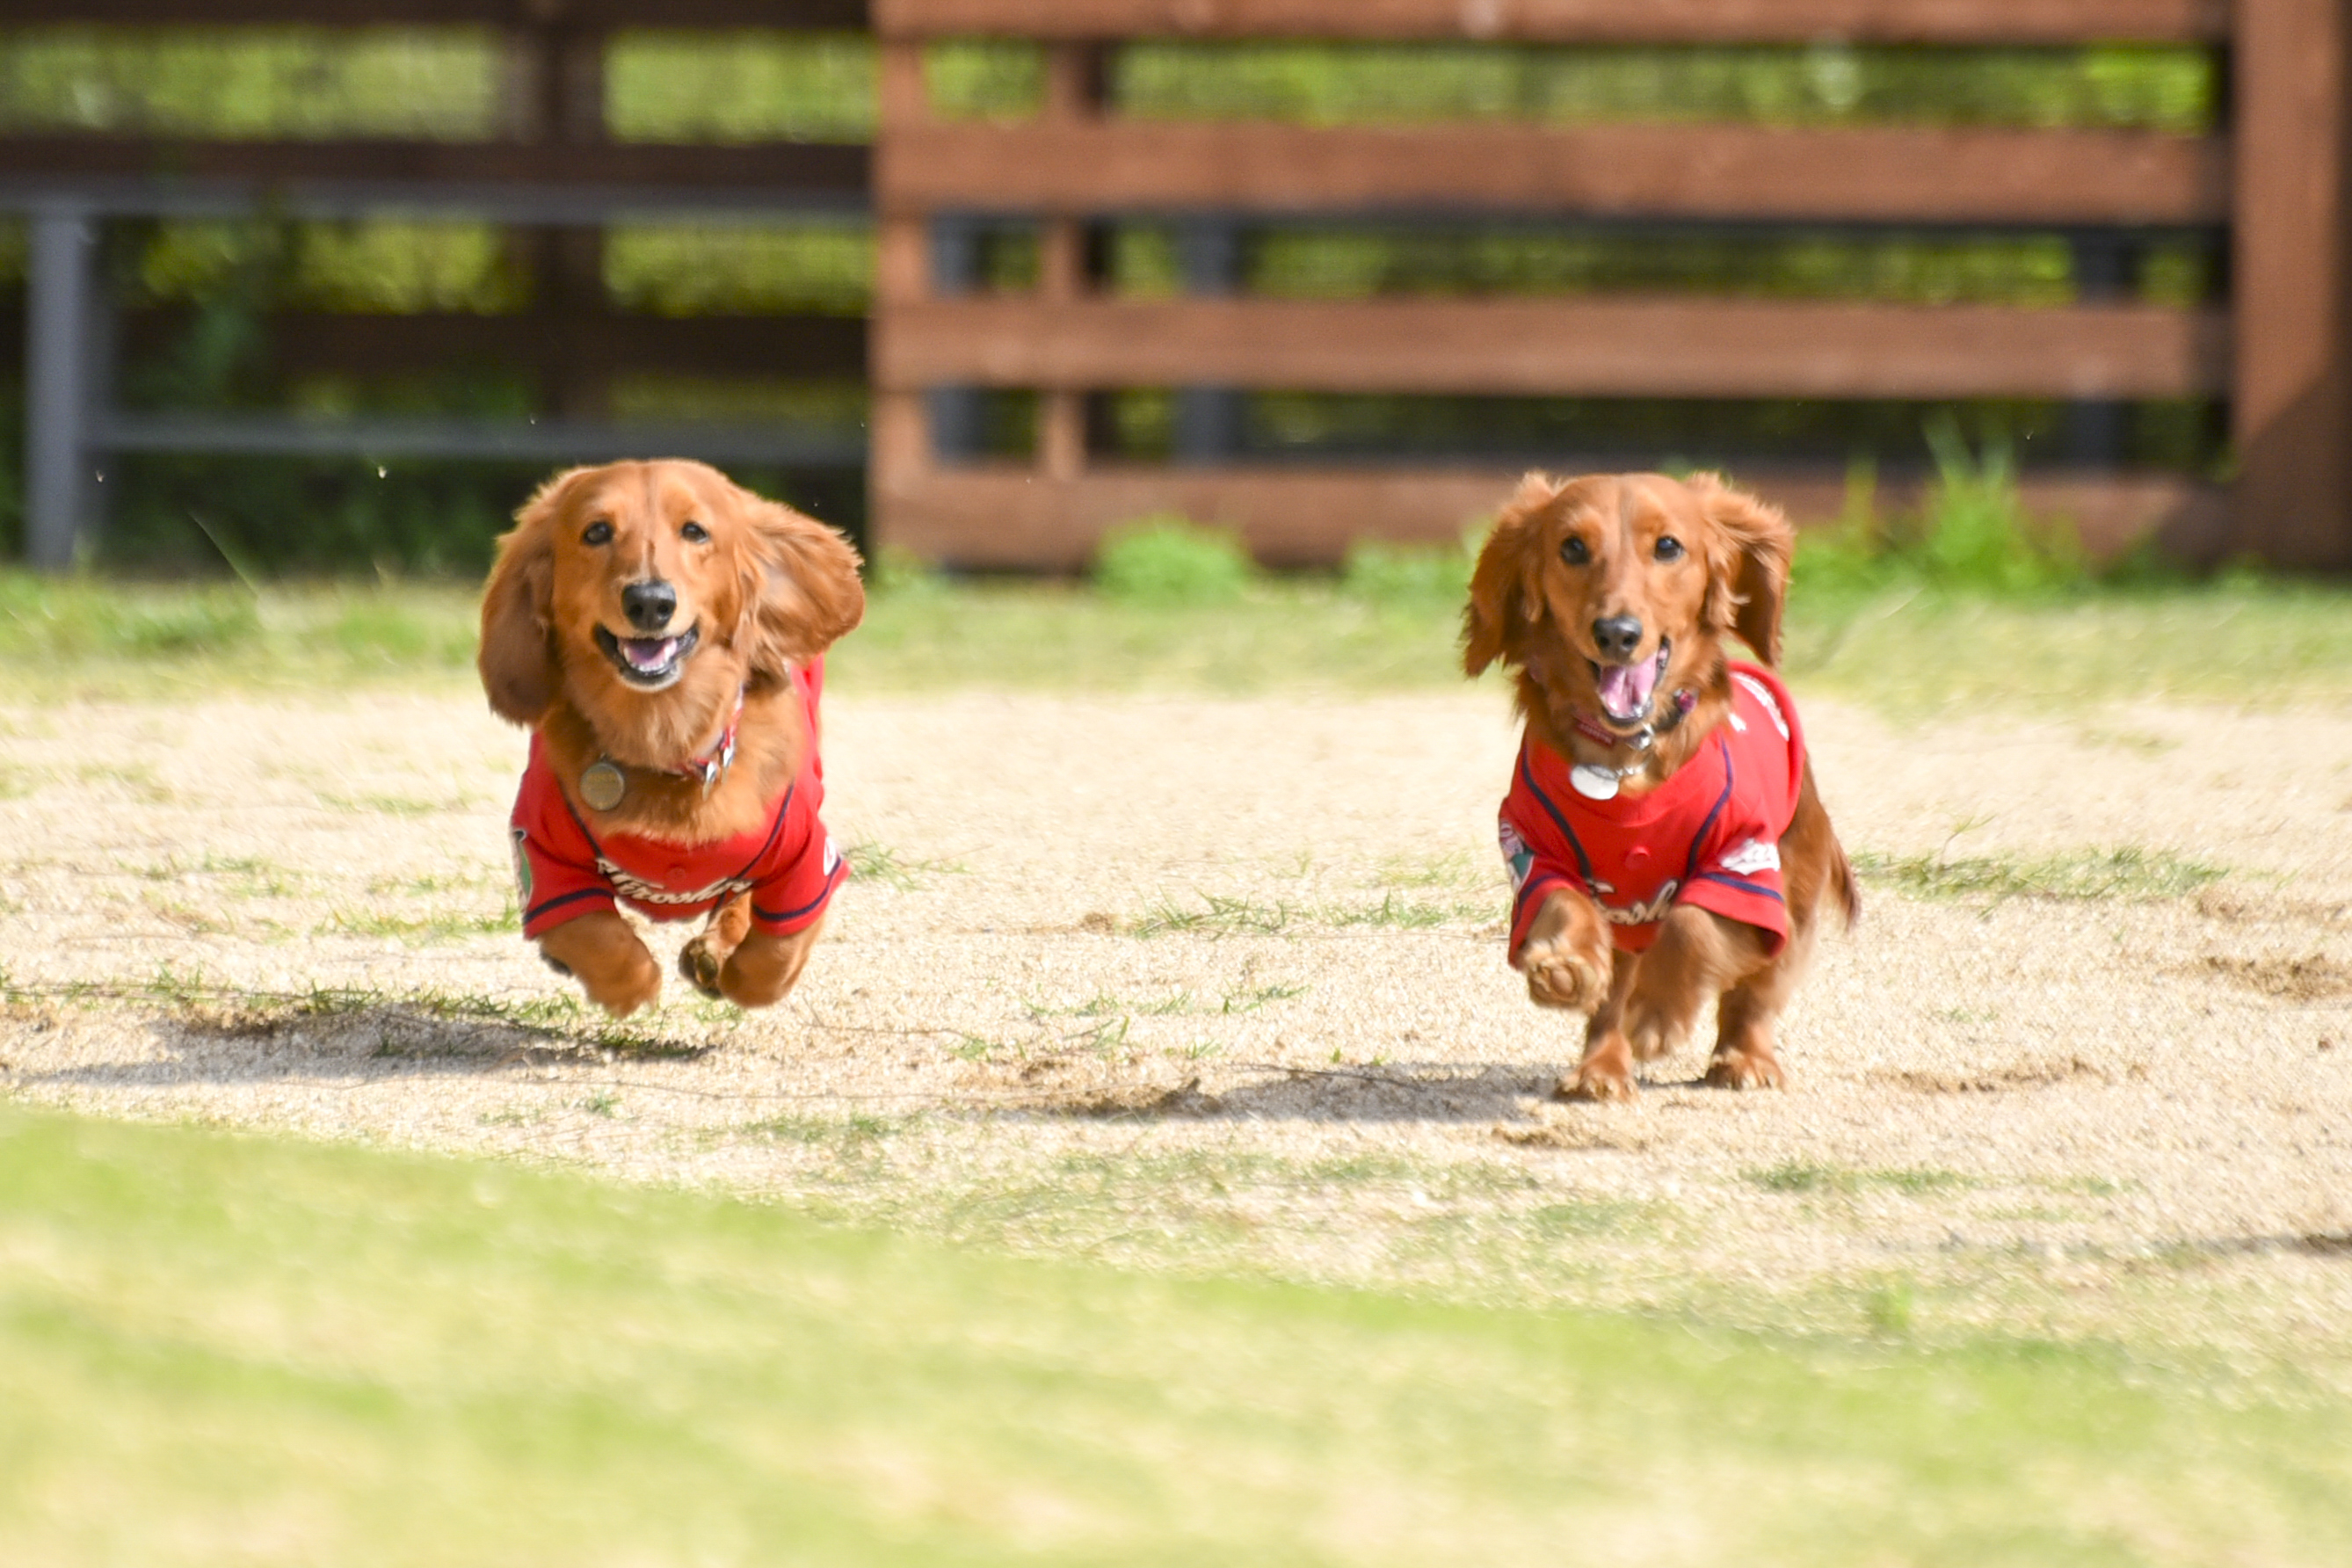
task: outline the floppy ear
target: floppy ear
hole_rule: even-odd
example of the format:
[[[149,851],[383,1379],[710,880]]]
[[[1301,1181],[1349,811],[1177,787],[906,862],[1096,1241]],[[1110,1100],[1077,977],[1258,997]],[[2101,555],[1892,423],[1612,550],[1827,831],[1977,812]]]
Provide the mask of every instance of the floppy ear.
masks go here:
[[[757,497],[730,483],[730,503],[740,509],[745,546],[740,556],[741,605],[737,638],[754,672],[780,680],[789,679],[789,666],[810,662],[862,621],[866,603],[856,551],[835,531],[786,506]]]
[[[1562,487],[1544,474],[1530,471],[1502,509],[1474,568],[1464,618],[1464,669],[1474,678],[1498,660],[1513,659],[1520,635],[1541,613],[1539,588],[1525,560],[1528,535],[1535,521],[1558,497]]]
[[[518,725],[535,725],[553,701],[562,679],[551,641],[552,523],[561,509],[562,489],[580,470],[575,468],[548,480],[518,513],[518,526],[501,538],[482,601],[478,669],[492,710]]]
[[[1709,563],[1710,580],[1703,614],[1713,631],[1736,633],[1769,666],[1778,666],[1780,655],[1780,625],[1793,549],[1793,531],[1780,510],[1724,485],[1717,476],[1703,473],[1689,479],[1717,535]]]

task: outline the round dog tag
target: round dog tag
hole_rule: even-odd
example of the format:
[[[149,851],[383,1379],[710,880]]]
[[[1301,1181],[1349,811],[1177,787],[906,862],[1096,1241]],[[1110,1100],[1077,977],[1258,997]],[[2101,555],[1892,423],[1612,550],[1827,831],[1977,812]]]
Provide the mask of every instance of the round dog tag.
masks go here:
[[[580,795],[585,804],[598,811],[609,811],[618,805],[625,794],[626,784],[625,777],[619,767],[608,761],[600,760],[584,770],[579,780]]]
[[[1620,788],[1618,776],[1612,771],[1587,764],[1578,764],[1571,769],[1570,777],[1572,787],[1581,795],[1598,801],[1607,800],[1617,796]]]

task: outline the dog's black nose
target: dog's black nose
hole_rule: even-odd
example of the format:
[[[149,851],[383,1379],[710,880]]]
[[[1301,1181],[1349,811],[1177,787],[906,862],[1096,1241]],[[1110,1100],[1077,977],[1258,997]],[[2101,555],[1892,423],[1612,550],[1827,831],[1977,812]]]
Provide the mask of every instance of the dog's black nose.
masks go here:
[[[676,610],[677,595],[674,587],[664,580],[656,579],[625,585],[621,595],[624,610],[633,627],[649,634],[659,632],[667,626]]]
[[[1631,615],[1597,618],[1591,628],[1597,648],[1603,658],[1619,661],[1630,660],[1642,640],[1643,629],[1640,620]]]

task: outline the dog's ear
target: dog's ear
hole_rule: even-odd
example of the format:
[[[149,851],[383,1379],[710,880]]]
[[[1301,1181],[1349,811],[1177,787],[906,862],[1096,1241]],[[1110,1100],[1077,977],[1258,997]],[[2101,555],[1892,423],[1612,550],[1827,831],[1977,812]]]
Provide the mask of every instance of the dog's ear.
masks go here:
[[[568,483],[583,470],[573,469],[546,481],[517,514],[517,527],[502,537],[482,600],[478,668],[491,710],[518,725],[535,725],[554,700],[562,680],[552,644],[552,531]]]
[[[1703,614],[1711,630],[1737,634],[1767,666],[1779,666],[1781,649],[1781,619],[1793,552],[1793,532],[1781,510],[1723,484],[1716,475],[1699,474],[1687,481],[1697,496],[1716,536],[1708,563],[1710,578]]]
[[[739,508],[744,545],[740,557],[741,605],[738,623],[738,647],[744,651],[753,671],[779,680],[788,679],[791,666],[810,662],[861,622],[866,605],[856,551],[835,530],[788,507],[756,496],[730,484],[731,504]]]
[[[1464,616],[1464,668],[1474,679],[1496,661],[1515,659],[1520,636],[1538,618],[1542,607],[1538,564],[1528,562],[1528,546],[1537,521],[1558,498],[1563,487],[1540,472],[1529,472],[1500,511],[1475,565]]]

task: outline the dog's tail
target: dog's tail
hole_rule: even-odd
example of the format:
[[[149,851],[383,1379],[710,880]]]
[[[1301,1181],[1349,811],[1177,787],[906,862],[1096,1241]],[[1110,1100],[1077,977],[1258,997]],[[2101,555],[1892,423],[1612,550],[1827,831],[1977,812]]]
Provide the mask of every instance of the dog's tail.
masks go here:
[[[1829,889],[1843,910],[1846,929],[1850,931],[1858,924],[1863,912],[1857,879],[1845,851],[1832,835],[1831,842],[1831,864],[1829,869]]]

